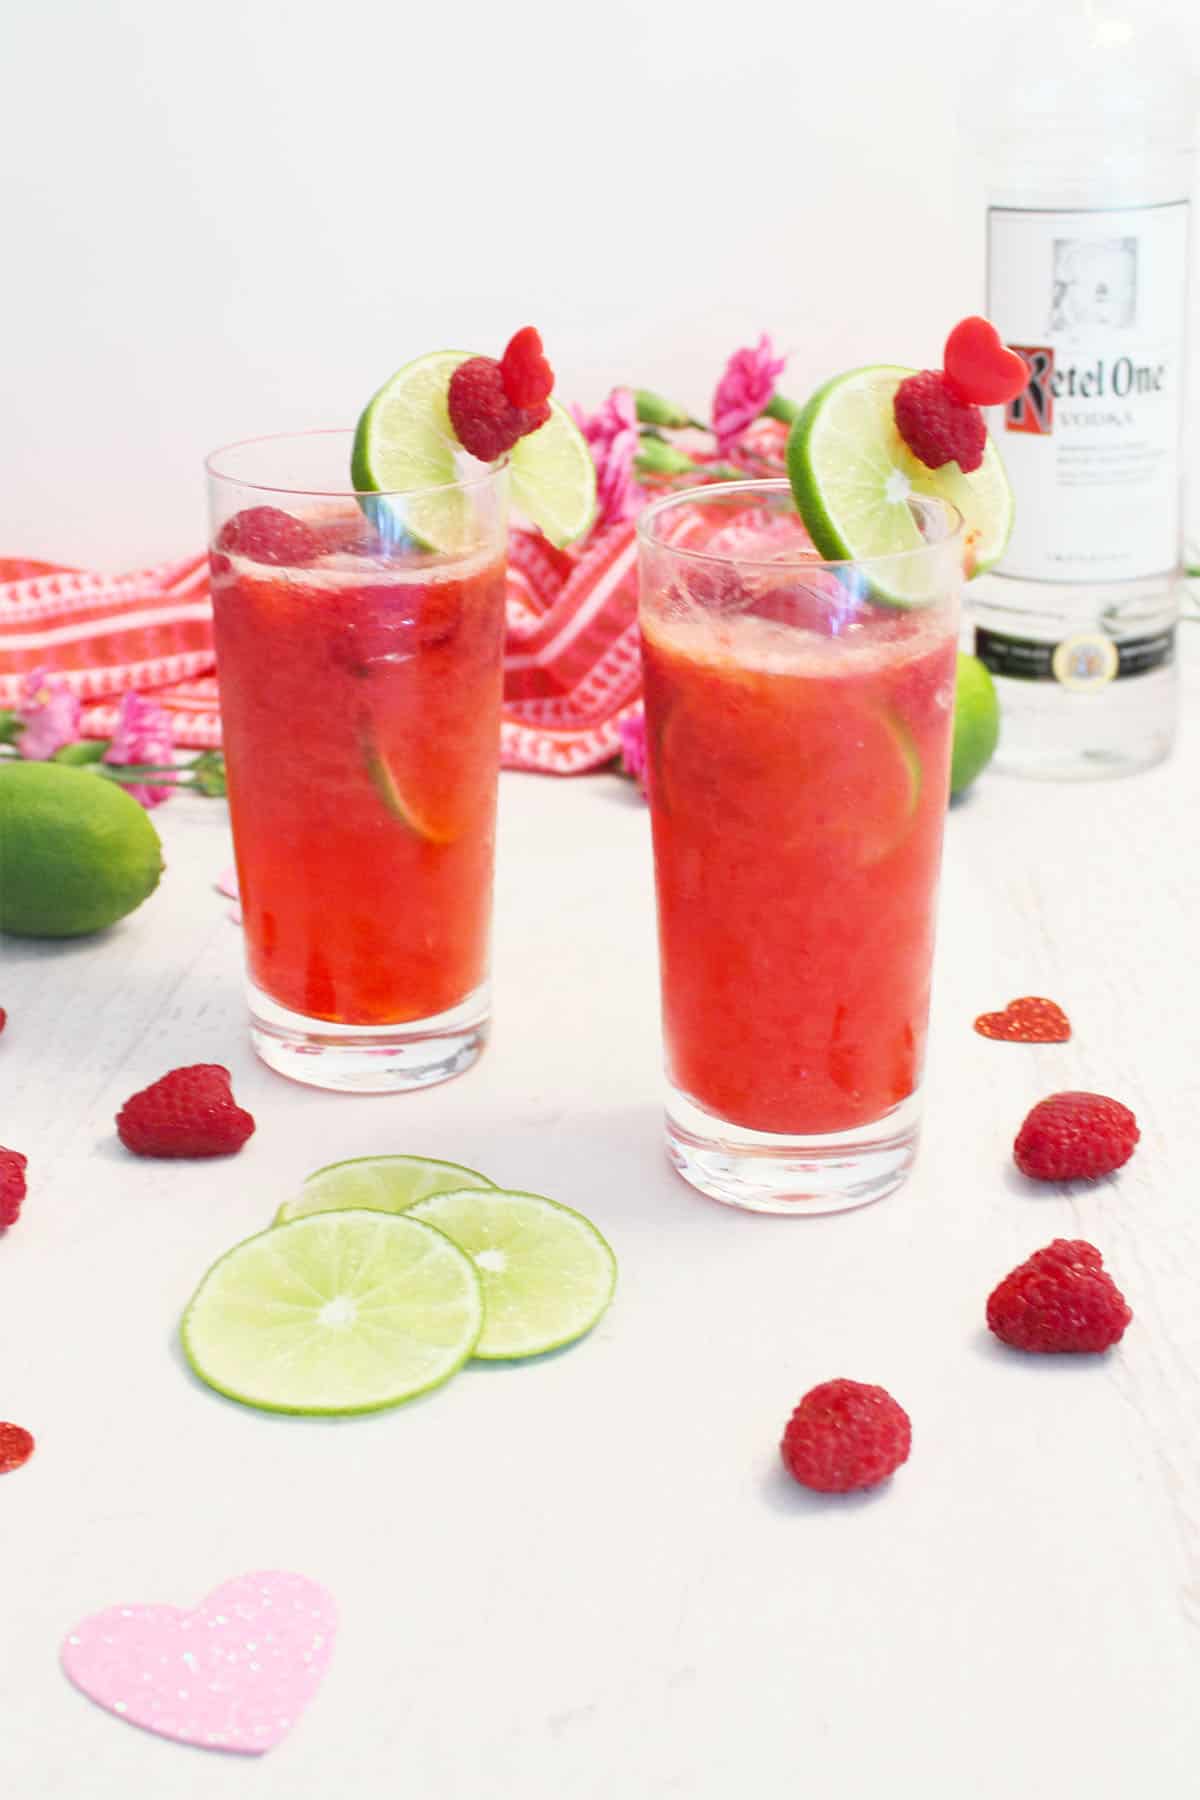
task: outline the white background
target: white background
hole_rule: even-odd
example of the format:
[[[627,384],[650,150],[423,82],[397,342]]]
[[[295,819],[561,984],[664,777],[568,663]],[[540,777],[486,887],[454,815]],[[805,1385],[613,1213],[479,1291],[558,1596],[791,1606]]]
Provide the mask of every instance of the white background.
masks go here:
[[[568,397],[594,403],[616,382],[657,386],[704,410],[726,353],[767,327],[793,356],[786,386],[801,396],[819,376],[860,361],[934,362],[948,324],[983,303],[982,180],[956,116],[1023,71],[997,69],[991,39],[1013,10],[1006,0],[805,0],[749,7],[726,0],[515,0],[447,5],[436,0],[213,0],[187,8],[175,0],[8,0],[0,27],[0,184],[0,550],[113,568],[187,551],[202,541],[202,454],[237,436],[348,422],[393,367],[431,347],[497,348],[519,323],[540,324]],[[1163,1],[1200,56],[1200,16],[1190,0]]]
[[[109,937],[62,947],[4,944],[2,1119],[30,1159],[31,1197],[1,1249],[0,1412],[37,1432],[38,1454],[0,1493],[0,1786],[20,1800],[301,1800],[403,1794],[426,1800],[734,1800],[741,1794],[1190,1800],[1200,1751],[1195,1671],[1200,1561],[1195,943],[1197,727],[1192,706],[1177,756],[1138,781],[1038,788],[989,776],[949,819],[925,1144],[914,1181],[885,1205],[834,1220],[754,1220],[705,1203],[669,1175],[661,1158],[655,977],[647,820],[627,786],[505,778],[497,894],[497,1037],[476,1072],[409,1102],[311,1095],[271,1077],[245,1045],[238,938],[210,884],[230,855],[222,806],[178,800],[162,812],[169,872],[158,895]],[[704,406],[724,353],[766,326],[794,353],[791,388],[855,360],[931,360],[947,323],[982,297],[982,207],[951,124],[959,95],[988,69],[988,8],[843,4],[749,9],[665,0],[451,9],[270,0],[7,3],[2,30],[0,548],[119,566],[200,543],[203,450],[240,434],[346,420],[393,365],[432,345],[492,346],[526,318],[542,324],[570,396],[640,379]],[[201,1272],[319,1162],[391,1148],[453,1156],[585,1208],[617,1247],[622,1279],[614,1309],[584,1345],[521,1370],[470,1370],[430,1401],[362,1422],[263,1420],[191,1381],[174,1348],[179,1313]],[[90,1709],[57,1671],[57,1644],[78,1615],[125,1600],[192,1602],[233,1573],[276,1564],[327,1583],[343,1616],[327,1685],[293,1737],[260,1767],[178,1750]],[[1019,1359],[986,1338],[983,1298],[1006,1269],[1058,1233],[1101,1244],[1136,1313],[1121,1350],[1104,1359]],[[800,1393],[836,1373],[885,1382],[914,1414],[914,1457],[885,1491],[844,1504],[805,1497],[779,1471],[777,1434]],[[222,1167],[134,1165],[112,1135],[119,1103],[169,1065],[224,1060],[260,1127],[243,1154]],[[1111,1090],[1138,1111],[1143,1143],[1116,1182],[1032,1191],[1007,1163],[1013,1131],[1032,1100],[1060,1085]],[[976,1038],[969,1020],[1022,991],[1054,994],[1075,1018],[1071,1044],[1032,1051]]]

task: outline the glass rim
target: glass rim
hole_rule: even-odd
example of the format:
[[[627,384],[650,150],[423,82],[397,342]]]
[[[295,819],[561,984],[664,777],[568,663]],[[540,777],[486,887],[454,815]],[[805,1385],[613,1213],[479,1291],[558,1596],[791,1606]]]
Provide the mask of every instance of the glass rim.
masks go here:
[[[790,566],[789,558],[779,553],[763,557],[709,551],[671,544],[653,530],[658,517],[679,505],[710,502],[715,498],[756,493],[786,494],[799,516],[790,482],[786,477],[758,477],[736,482],[714,482],[672,492],[646,506],[635,521],[638,540],[647,547],[698,563],[784,569]],[[865,569],[884,564],[891,565],[941,552],[957,543],[965,544],[967,529],[965,517],[951,501],[913,491],[908,497],[939,510],[949,527],[944,536],[909,549],[881,553],[867,557],[825,558],[798,552],[794,562],[797,567],[837,570]]]
[[[480,465],[478,474],[459,475],[450,481],[417,487],[390,489],[359,489],[350,484],[334,487],[249,480],[218,467],[218,460],[238,451],[264,446],[289,444],[341,437],[352,440],[355,434],[354,427],[321,427],[302,431],[274,433],[235,440],[218,447],[205,456],[203,466],[210,480],[262,493],[314,499],[414,499],[455,490],[469,492],[487,487],[502,473],[507,473],[510,459],[506,456],[489,465]]]

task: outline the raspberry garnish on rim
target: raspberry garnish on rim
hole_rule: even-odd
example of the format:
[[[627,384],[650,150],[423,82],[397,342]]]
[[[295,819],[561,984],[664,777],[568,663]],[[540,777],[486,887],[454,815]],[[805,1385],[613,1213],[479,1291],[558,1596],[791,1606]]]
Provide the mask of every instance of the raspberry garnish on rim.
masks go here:
[[[448,411],[453,429],[463,447],[480,461],[491,462],[506,454],[521,439],[544,424],[551,414],[545,400],[531,409],[513,405],[506,388],[501,364],[491,357],[476,356],[460,364],[450,377],[447,396]]]
[[[977,470],[982,463],[987,433],[980,406],[1007,403],[1025,388],[1029,374],[1023,359],[1004,345],[992,324],[980,316],[971,316],[957,323],[946,340],[943,370],[922,370],[901,382],[894,400],[895,424],[905,444],[928,468],[937,469],[952,461],[966,474]]]
[[[357,421],[351,475],[360,495],[414,493],[405,510],[405,529],[421,549],[454,554],[472,542],[471,501],[453,488],[464,479],[462,451],[487,464],[509,455],[512,506],[559,548],[586,533],[595,516],[596,475],[588,445],[570,414],[552,396],[554,377],[535,327],[527,326],[515,333],[499,359],[466,351],[433,351],[401,367],[375,394]]]
[[[971,473],[981,467],[987,434],[980,407],[964,400],[942,371],[924,370],[904,379],[896,390],[894,405],[895,424],[905,444],[928,468],[937,469],[955,461],[964,473]]]
[[[820,556],[834,561],[897,558],[924,545],[933,526],[919,501],[926,496],[953,507],[963,518],[963,564],[969,576],[990,568],[1003,553],[1012,525],[1013,497],[996,445],[989,435],[982,412],[943,371],[879,363],[835,375],[810,397],[792,424],[787,447],[788,472],[798,512]],[[928,601],[908,566],[896,560],[872,574],[872,599],[906,609]]]
[[[509,451],[519,440],[540,428],[550,417],[549,397],[554,383],[553,372],[544,355],[540,336],[534,327],[526,327],[513,335],[500,360],[478,355],[463,362],[450,377],[447,399],[451,424],[462,446],[481,461],[492,462]]]

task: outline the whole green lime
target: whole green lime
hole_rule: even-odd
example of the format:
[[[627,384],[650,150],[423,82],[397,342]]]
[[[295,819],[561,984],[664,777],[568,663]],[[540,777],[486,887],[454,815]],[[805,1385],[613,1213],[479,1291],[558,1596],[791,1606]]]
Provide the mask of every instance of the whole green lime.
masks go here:
[[[956,693],[951,774],[951,792],[956,794],[967,788],[990,762],[998,743],[1000,728],[1000,710],[993,678],[987,667],[975,656],[960,652],[957,659]]]
[[[0,764],[0,931],[21,936],[64,938],[98,932],[136,909],[157,886],[163,867],[161,842],[143,807],[119,786],[86,769],[45,762],[6,761]]]

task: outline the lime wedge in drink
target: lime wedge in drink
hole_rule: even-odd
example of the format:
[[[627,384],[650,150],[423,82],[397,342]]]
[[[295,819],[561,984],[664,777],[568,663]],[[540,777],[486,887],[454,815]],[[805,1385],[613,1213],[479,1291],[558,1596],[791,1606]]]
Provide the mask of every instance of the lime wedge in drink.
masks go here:
[[[439,807],[436,796],[422,804],[407,790],[419,786],[419,775],[410,770],[406,781],[375,743],[369,724],[363,723],[359,733],[365,767],[377,795],[389,814],[417,836],[434,845],[443,847],[456,841],[469,826],[470,819],[463,809],[461,786],[451,797],[451,804]],[[478,796],[472,791],[467,800],[477,804]],[[460,801],[457,810],[452,803],[455,798]],[[410,747],[419,754],[420,744]]]
[[[383,1154],[344,1160],[318,1169],[307,1177],[298,1193],[278,1209],[276,1224],[313,1214],[350,1209],[366,1209],[388,1213],[404,1213],[417,1201],[446,1190],[489,1189],[495,1185],[478,1172],[456,1163],[407,1154]]]
[[[924,541],[907,498],[910,493],[937,497],[957,507],[966,521],[974,573],[990,567],[1002,554],[1012,527],[1013,497],[1001,460],[989,436],[980,469],[964,475],[954,462],[933,471],[914,456],[901,439],[893,417],[893,399],[900,382],[915,371],[895,366],[871,366],[835,377],[811,397],[792,426],[787,449],[788,471],[797,507],[819,553],[828,560],[882,558],[920,549]],[[931,596],[921,591],[929,576],[901,559],[872,578],[875,598],[897,605],[912,605]]]
[[[920,753],[907,724],[889,709],[843,698],[833,684],[827,693],[812,693],[807,707],[753,709],[753,689],[736,706],[722,707],[684,700],[671,709],[661,732],[661,800],[667,809],[716,821],[732,846],[769,830],[778,847],[792,853],[807,846],[851,866],[865,867],[879,862],[907,837],[920,803],[923,775]]]
[[[877,771],[878,788],[889,782],[893,789],[890,805],[882,798],[872,821],[865,808],[862,815],[864,828],[858,840],[860,863],[865,866],[879,861],[907,837],[909,828],[918,810],[923,782],[923,770],[919,750],[907,725],[893,714],[881,711],[874,715],[881,742],[885,733],[890,740],[888,752],[881,751]]]
[[[212,1388],[241,1403],[271,1411],[325,1414],[359,1413],[397,1405],[448,1380],[473,1353],[484,1320],[481,1285],[473,1261],[430,1223],[368,1211],[347,1211],[294,1220],[236,1245],[206,1273],[187,1308],[180,1326],[184,1351],[195,1373]]]
[[[392,493],[442,488],[462,477],[465,453],[457,440],[448,414],[447,393],[452,371],[473,353],[441,350],[425,355],[397,371],[372,399],[358,421],[352,454],[351,477],[359,493]],[[595,470],[586,441],[565,409],[551,399],[551,417],[540,429],[519,440],[509,454],[512,502],[557,545],[569,543],[587,531],[595,512]],[[426,492],[403,502],[401,524],[428,547],[449,553],[471,548],[477,542],[469,490],[447,488],[446,492]]]
[[[616,1260],[610,1247],[589,1219],[551,1200],[522,1192],[474,1189],[436,1194],[415,1204],[410,1216],[438,1227],[471,1257],[484,1287],[485,1326],[473,1353],[482,1359],[516,1359],[537,1355],[570,1343],[591,1329],[609,1306],[616,1284]]]

